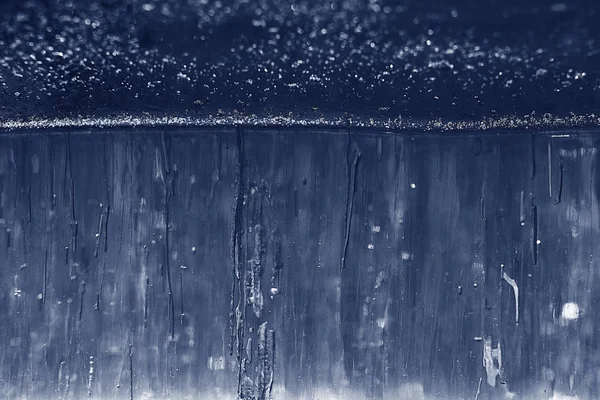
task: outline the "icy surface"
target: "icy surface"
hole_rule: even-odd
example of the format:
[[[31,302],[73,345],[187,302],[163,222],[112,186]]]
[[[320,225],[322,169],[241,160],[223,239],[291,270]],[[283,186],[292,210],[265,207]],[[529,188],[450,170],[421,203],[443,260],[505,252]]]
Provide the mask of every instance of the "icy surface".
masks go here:
[[[0,4],[0,119],[3,127],[53,125],[104,125],[159,124],[168,117],[192,125],[295,125],[362,126],[408,129],[481,129],[518,126],[551,127],[600,125],[596,107],[600,100],[600,56],[597,2],[499,1],[422,1],[392,2],[381,0],[357,1],[258,1],[84,0],[12,0]]]
[[[600,398],[599,292],[600,224],[599,136],[592,133],[490,135],[382,134],[376,132],[200,128],[194,129],[67,131],[4,134],[0,140],[0,399],[161,399],[347,400],[562,399],[592,400]]]

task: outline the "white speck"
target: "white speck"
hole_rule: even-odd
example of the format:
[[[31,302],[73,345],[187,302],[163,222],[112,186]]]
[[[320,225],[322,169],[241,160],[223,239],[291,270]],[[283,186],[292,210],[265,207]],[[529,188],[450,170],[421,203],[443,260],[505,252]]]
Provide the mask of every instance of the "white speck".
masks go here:
[[[39,300],[42,300],[43,296],[42,292],[41,294],[40,292],[37,296],[38,301]]]
[[[577,320],[579,317],[579,308],[577,303],[572,302],[568,302],[563,305],[561,314],[561,318],[565,320]]]
[[[410,186],[413,190],[414,189],[416,188],[416,184],[415,183],[411,183]]]
[[[368,243],[367,248],[371,250],[374,249],[374,245],[373,244],[369,244]]]
[[[270,290],[271,295],[273,295],[273,296],[278,294],[279,293],[279,289],[275,287],[272,287]]]
[[[192,248],[192,252],[195,253],[196,253],[196,248],[194,245]]]
[[[155,9],[155,6],[153,4],[147,3],[142,6],[143,10],[149,12]]]
[[[410,253],[406,252],[402,252],[401,256],[402,258],[402,260],[406,261],[410,259],[411,257]]]
[[[536,242],[539,246],[541,244],[541,240],[538,239]]]
[[[375,224],[372,228],[372,232],[377,233],[379,233],[381,229],[380,226],[376,225]]]
[[[579,231],[578,233],[577,227],[572,227],[571,230],[571,234],[573,238],[577,238],[579,235]]]

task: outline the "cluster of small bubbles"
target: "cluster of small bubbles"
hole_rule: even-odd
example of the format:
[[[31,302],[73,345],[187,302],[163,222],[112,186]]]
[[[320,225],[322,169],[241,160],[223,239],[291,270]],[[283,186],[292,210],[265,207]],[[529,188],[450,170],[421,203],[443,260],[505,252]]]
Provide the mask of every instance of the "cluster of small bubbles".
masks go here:
[[[0,119],[80,115],[92,117],[111,112],[181,111],[207,119],[224,117],[251,119],[288,118],[288,111],[302,109],[313,114],[305,118],[333,120],[340,113],[351,113],[359,120],[392,121],[409,118],[428,120],[471,113],[486,117],[505,116],[519,105],[526,108],[532,101],[524,94],[560,96],[567,90],[572,96],[593,97],[600,87],[600,73],[581,62],[599,53],[588,26],[593,19],[591,13],[569,9],[572,23],[549,27],[542,32],[509,23],[526,15],[547,21],[562,15],[563,8],[523,7],[488,11],[493,17],[501,16],[498,29],[488,25],[484,14],[479,24],[470,22],[479,8],[465,10],[455,3],[433,6],[426,12],[411,4],[393,5],[381,0],[302,0],[291,3],[278,0],[235,0],[230,2],[202,0],[155,0],[111,2],[92,0],[84,2],[50,2],[45,8],[33,1],[7,7],[0,16],[0,97],[5,105],[0,110]],[[558,104],[562,97],[543,99]]]
[[[23,130],[44,129],[79,128],[84,132],[91,128],[156,127],[217,127],[246,126],[267,127],[278,126],[284,128],[346,128],[350,126],[356,128],[369,128],[400,132],[481,131],[503,129],[521,129],[525,130],[540,129],[567,129],[585,126],[592,127],[600,127],[600,116],[594,114],[584,115],[572,115],[563,117],[546,114],[538,116],[534,113],[522,117],[514,115],[492,118],[483,118],[475,120],[456,121],[439,119],[425,120],[406,118],[391,118],[379,117],[366,119],[354,116],[314,116],[303,113],[290,113],[285,116],[272,116],[242,115],[234,112],[216,116],[196,117],[178,114],[166,116],[159,114],[144,113],[140,114],[120,114],[104,117],[73,117],[39,118],[0,120],[0,129],[12,131]],[[75,274],[71,278],[76,279]]]

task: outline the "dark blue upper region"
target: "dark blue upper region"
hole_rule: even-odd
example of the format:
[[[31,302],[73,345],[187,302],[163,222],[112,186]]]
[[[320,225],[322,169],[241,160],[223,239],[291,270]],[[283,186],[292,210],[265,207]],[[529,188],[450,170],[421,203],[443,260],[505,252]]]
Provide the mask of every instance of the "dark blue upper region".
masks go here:
[[[417,0],[395,3],[385,0],[316,1],[242,0],[233,1],[195,0],[71,0],[15,0],[0,4],[0,120],[27,120],[32,118],[107,117],[118,115],[179,115],[198,117],[281,117],[307,120],[360,120],[425,121],[475,121],[525,117],[545,119],[550,125],[556,118],[595,125],[600,89],[599,3],[595,1],[516,1]]]

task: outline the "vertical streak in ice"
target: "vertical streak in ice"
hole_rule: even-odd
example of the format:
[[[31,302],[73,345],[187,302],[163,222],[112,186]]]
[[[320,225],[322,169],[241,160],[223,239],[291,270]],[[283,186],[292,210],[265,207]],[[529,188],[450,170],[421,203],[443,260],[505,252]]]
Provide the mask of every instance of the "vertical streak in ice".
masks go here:
[[[483,198],[481,199],[480,200],[480,210],[481,220],[485,222],[486,218],[485,209],[485,199]]]
[[[519,222],[523,224],[525,220],[525,207],[524,192],[525,191],[521,190],[520,197],[520,207],[519,218]]]
[[[165,170],[168,175],[170,172],[170,167],[169,163],[167,146],[166,135],[166,131],[163,131],[161,136],[161,140]]]
[[[272,252],[273,274],[271,278],[271,287],[270,291],[272,296],[274,296],[280,293],[280,287],[281,275],[283,266],[281,259],[282,257],[281,240],[277,237],[276,230],[271,237],[271,241],[275,251]]]
[[[101,234],[103,225],[104,215],[101,213],[100,215],[97,233],[95,235],[94,257],[95,258],[99,257],[98,256],[98,252],[101,238]]]
[[[148,292],[150,283],[149,276],[146,276],[146,289],[144,293],[144,328],[147,328],[148,308],[149,299]]]
[[[65,396],[63,394],[63,378],[64,370],[66,363],[66,361],[62,360],[59,366],[58,375],[58,391],[60,395],[59,398],[64,400]]]
[[[78,317],[78,321],[81,321],[82,319],[83,307],[84,303],[85,287],[85,281],[81,281],[80,297],[79,312]]]
[[[66,154],[65,167],[65,187],[67,187],[66,183],[66,179],[67,175],[69,176],[70,198],[70,215],[72,227],[72,250],[75,255],[77,248],[78,224],[75,211],[75,188],[73,175],[71,141],[69,133],[66,136]]]
[[[250,301],[252,304],[253,311],[257,318],[259,319],[263,308],[264,300],[262,294],[262,284],[261,280],[263,272],[262,259],[262,226],[258,223],[254,229],[255,236],[253,260],[251,262],[252,269],[250,272],[250,282],[251,286]]]
[[[266,390],[268,386],[267,381],[267,375],[269,375],[268,357],[267,348],[267,341],[266,332],[267,322],[264,322],[259,326],[258,331],[259,340],[258,347],[258,360],[259,364],[258,369],[259,369],[258,384],[258,399],[265,400]]]
[[[246,351],[246,359],[249,365],[250,364],[251,364],[253,360],[252,351],[252,337],[249,337],[247,340],[245,349]]]
[[[551,142],[549,141],[547,145],[547,149],[548,167],[548,179],[549,197],[552,198],[552,167],[551,146]]]
[[[49,184],[50,196],[50,200],[51,210],[54,210],[56,203],[55,185],[54,166],[55,168],[54,153],[52,143],[50,136],[48,136],[49,166],[50,171],[48,175],[50,180]]]
[[[104,252],[106,253],[108,250],[108,222],[111,206],[112,199],[111,194],[110,186],[113,181],[109,174],[109,160],[110,158],[105,148],[103,152],[104,160],[105,181],[106,187],[106,205],[107,203],[106,211],[106,215],[104,229]],[[103,136],[104,141],[104,146],[106,149],[106,136]],[[112,144],[112,134],[110,137]]]
[[[72,253],[75,254],[76,252],[78,236],[78,222],[76,221],[74,221],[72,225]]]
[[[88,397],[92,397],[92,390],[94,371],[94,357],[90,355],[89,361],[89,365],[88,384]]]
[[[129,344],[129,367],[130,387],[130,400],[134,400],[134,390],[133,369],[133,345]]]
[[[95,309],[100,312],[100,306],[102,301],[103,287],[105,275],[106,264],[106,260],[104,260],[101,265],[101,272],[100,283],[99,283],[96,295],[96,300]]]
[[[555,204],[559,204],[561,201],[562,197],[563,179],[564,167],[562,161],[559,164],[559,182],[557,198],[555,202]]]
[[[29,186],[27,192],[27,196],[28,214],[27,221],[30,222],[32,221],[32,213],[31,194],[31,186]]]
[[[180,272],[180,320],[180,324],[183,328],[184,322],[184,318],[185,314],[184,311],[183,292],[183,272]]]
[[[356,187],[356,172],[358,163],[361,153],[359,149],[356,149],[352,164],[349,163],[349,158],[351,150],[351,138],[349,132],[348,137],[348,142],[346,158],[348,170],[348,178],[347,185],[348,189],[346,201],[346,207],[345,218],[346,224],[345,229],[344,242],[342,252],[341,265],[341,269],[345,269],[352,219],[353,210],[354,194]]]
[[[518,286],[515,280],[509,277],[504,270],[503,268],[502,271],[502,277],[512,288],[514,293],[515,301],[515,320],[516,324],[518,324],[519,318],[519,291]]]
[[[43,277],[42,298],[42,305],[45,305],[46,300],[47,286],[47,274],[48,254],[48,250],[45,250],[44,264],[43,267]]]
[[[106,253],[108,250],[108,226],[110,211],[111,208],[110,203],[107,205],[105,222],[104,231],[104,252]]]
[[[531,133],[531,163],[532,161],[531,170],[531,177],[532,181],[535,177],[536,171],[536,166],[535,147],[535,135]]]
[[[272,330],[267,330],[267,322],[265,322],[260,325],[258,330],[259,340],[258,351],[259,373],[257,389],[258,389],[258,395],[257,400],[270,400],[273,382],[274,364],[274,334]]]
[[[267,400],[271,400],[272,398],[271,396],[274,382],[275,352],[275,331],[272,329],[268,330],[267,343],[270,343],[270,358],[271,362],[269,379],[267,391],[268,395]]]
[[[234,342],[236,345],[236,356],[238,364],[238,398],[245,398],[245,394],[251,380],[247,375],[246,359],[242,357],[244,342],[244,325],[247,301],[246,297],[247,293],[244,289],[244,282],[246,278],[246,268],[241,260],[243,247],[242,240],[244,219],[243,216],[244,194],[244,174],[245,168],[244,145],[244,131],[242,127],[238,127],[236,131],[237,156],[236,167],[236,189],[232,213],[231,244],[231,259],[233,272],[230,302],[230,354],[233,355]],[[236,296],[237,290],[237,305],[235,304]],[[254,386],[253,382],[250,386]]]
[[[170,319],[170,338],[174,340],[175,322],[175,310],[170,260],[171,256],[170,247],[170,199],[172,192],[170,186],[174,184],[174,182],[169,175],[170,169],[168,159],[168,155],[166,139],[166,134],[163,132],[161,139],[163,153],[165,173],[168,177],[164,181],[165,211],[165,262],[167,278],[169,315]]]
[[[234,350],[234,345],[237,344],[237,354],[238,362],[241,355],[241,339],[239,334],[240,314],[239,305],[242,295],[241,288],[239,293],[238,306],[235,305],[236,296],[236,283],[239,284],[241,274],[240,269],[240,262],[242,242],[241,238],[242,234],[244,194],[243,178],[245,166],[244,149],[244,135],[243,128],[239,127],[236,132],[236,150],[237,154],[236,165],[235,188],[235,195],[232,207],[232,215],[230,239],[230,257],[232,272],[232,278],[230,296],[229,327],[230,333],[229,352],[232,357]]]
[[[537,207],[534,202],[534,198],[533,196],[531,201],[532,213],[532,247],[533,261],[534,265],[537,265],[538,257],[537,242],[538,238],[537,225]]]
[[[501,347],[499,342],[496,347],[497,348],[492,348],[492,337],[488,337],[484,339],[483,364],[486,371],[487,380],[487,384],[491,387],[496,387],[496,380],[499,375],[502,368],[502,364]]]
[[[67,310],[65,318],[64,330],[65,334],[66,352],[66,356],[65,365],[67,370],[66,374],[65,383],[65,399],[68,395],[70,390],[70,373],[71,361],[70,363],[71,355],[71,346],[72,342],[71,337],[71,330],[69,327],[69,320],[71,319],[71,315],[72,299],[68,297],[67,302]]]
[[[171,279],[170,258],[169,235],[170,212],[169,211],[169,195],[168,190],[165,186],[165,252],[167,280],[168,290],[168,298],[170,314],[170,336],[172,340],[174,337],[175,322],[174,311],[174,303],[172,285]]]

